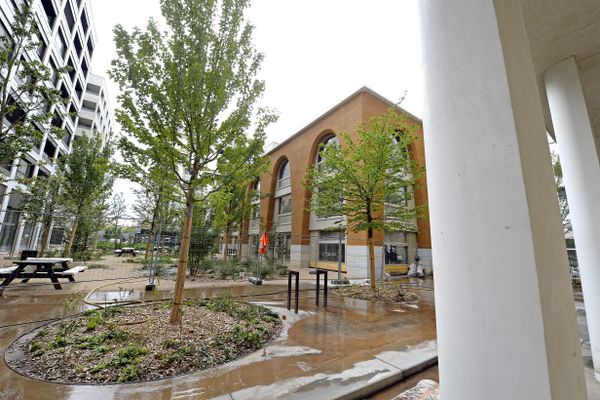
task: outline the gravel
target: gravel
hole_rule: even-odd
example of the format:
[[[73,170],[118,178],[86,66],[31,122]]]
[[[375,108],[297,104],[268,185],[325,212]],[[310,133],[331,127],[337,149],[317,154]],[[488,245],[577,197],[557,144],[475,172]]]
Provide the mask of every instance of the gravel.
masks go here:
[[[367,285],[350,285],[352,286],[340,287],[333,289],[334,292],[340,296],[350,298],[385,303],[416,302],[420,300],[419,296],[412,292],[407,291],[398,286],[392,285],[380,287],[373,289]]]

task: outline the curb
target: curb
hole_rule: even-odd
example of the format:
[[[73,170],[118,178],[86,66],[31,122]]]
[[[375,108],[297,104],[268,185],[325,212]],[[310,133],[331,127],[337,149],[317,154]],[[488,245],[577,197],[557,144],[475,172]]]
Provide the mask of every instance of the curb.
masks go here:
[[[439,361],[437,355],[424,360],[418,361],[404,369],[395,368],[399,371],[391,375],[376,381],[372,382],[365,386],[352,390],[332,399],[333,400],[356,400],[363,399],[394,384],[398,383],[423,370],[434,365]]]

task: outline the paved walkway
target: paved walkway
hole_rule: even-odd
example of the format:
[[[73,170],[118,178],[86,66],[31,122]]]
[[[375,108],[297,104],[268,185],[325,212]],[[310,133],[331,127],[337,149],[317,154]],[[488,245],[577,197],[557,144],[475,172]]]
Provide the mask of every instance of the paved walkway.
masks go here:
[[[148,383],[98,386],[82,385],[61,385],[39,382],[23,377],[8,369],[4,363],[0,366],[0,399],[93,399],[260,399],[340,399],[361,398],[363,387],[377,388],[394,381],[430,363],[436,356],[433,292],[426,287],[414,289],[423,299],[417,306],[405,305],[388,306],[330,296],[328,310],[315,307],[314,285],[302,281],[300,307],[301,313],[297,316],[285,309],[285,286],[272,285],[259,287],[246,286],[229,289],[232,296],[245,296],[246,300],[263,304],[285,314],[288,330],[267,348],[238,361],[218,368],[186,376]],[[27,320],[47,318],[60,315],[63,308],[64,294],[33,294],[7,292],[0,302],[0,340],[0,354],[4,356],[4,350],[15,338],[31,330],[35,325],[13,325]],[[214,296],[222,289],[197,288],[185,291],[187,296]],[[142,292],[132,292],[129,297],[143,299],[146,294]],[[116,296],[111,292],[97,294],[98,298]]]

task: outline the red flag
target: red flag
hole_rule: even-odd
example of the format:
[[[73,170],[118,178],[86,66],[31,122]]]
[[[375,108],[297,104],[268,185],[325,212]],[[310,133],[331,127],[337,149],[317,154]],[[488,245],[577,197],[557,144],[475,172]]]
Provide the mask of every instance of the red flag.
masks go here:
[[[268,251],[269,240],[266,232],[264,232],[260,239],[259,244],[259,253],[266,255]]]

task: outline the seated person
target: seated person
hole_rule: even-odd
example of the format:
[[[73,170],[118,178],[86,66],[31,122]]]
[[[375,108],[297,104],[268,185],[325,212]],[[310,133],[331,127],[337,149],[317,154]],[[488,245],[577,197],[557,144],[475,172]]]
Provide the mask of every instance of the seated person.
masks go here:
[[[424,277],[424,267],[420,261],[420,257],[416,256],[414,262],[409,266],[409,270],[407,276],[412,277]]]

